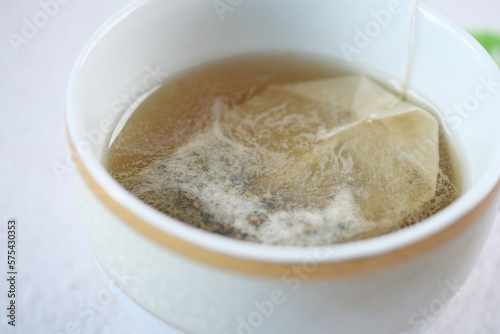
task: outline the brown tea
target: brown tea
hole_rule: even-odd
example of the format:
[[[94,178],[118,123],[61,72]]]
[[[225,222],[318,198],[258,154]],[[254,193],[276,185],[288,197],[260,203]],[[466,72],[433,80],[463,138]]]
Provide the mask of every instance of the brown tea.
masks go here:
[[[198,68],[170,80],[144,100],[133,113],[110,146],[107,158],[107,167],[112,176],[128,190],[147,204],[180,221],[208,231],[239,239],[266,244],[304,246],[333,244],[373,237],[391,232],[419,222],[448,206],[462,193],[461,176],[442,125],[433,113],[417,105],[401,99],[371,79],[323,62],[285,57],[250,57],[221,61]]]

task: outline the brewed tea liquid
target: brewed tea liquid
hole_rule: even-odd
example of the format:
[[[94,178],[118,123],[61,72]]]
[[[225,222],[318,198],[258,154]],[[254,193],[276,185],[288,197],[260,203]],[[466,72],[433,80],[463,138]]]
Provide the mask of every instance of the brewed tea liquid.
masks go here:
[[[366,194],[356,187],[356,183],[366,182],[366,178],[349,175],[335,183],[330,194],[318,194],[331,191],[323,187],[300,188],[300,182],[289,182],[292,175],[299,179],[292,167],[305,159],[304,153],[319,151],[313,146],[303,146],[300,138],[328,127],[329,120],[312,122],[310,130],[307,119],[297,118],[296,125],[288,125],[285,139],[281,124],[273,132],[272,117],[265,120],[261,114],[255,114],[255,129],[242,132],[238,130],[239,120],[233,125],[229,122],[222,126],[222,139],[215,140],[210,135],[225,116],[221,114],[244,110],[257,102],[282,98],[289,108],[323,108],[304,99],[299,99],[271,89],[297,83],[321,81],[353,74],[345,69],[318,61],[285,57],[249,57],[221,61],[195,69],[171,79],[142,102],[133,113],[109,148],[107,159],[107,169],[114,178],[143,201],[170,216],[198,228],[235,238],[268,244],[304,246],[329,244],[369,238],[417,223],[443,209],[457,199],[462,192],[462,177],[442,126],[439,126],[439,170],[435,184],[435,196],[389,227],[356,230],[345,226],[363,225],[355,219],[362,216],[375,227],[379,218],[395,207],[377,207],[377,214],[368,214],[355,207],[356,215],[337,213],[357,201],[362,202],[377,194]],[[263,149],[273,151],[271,156],[260,155],[262,148],[255,148],[256,138],[263,135],[273,139]],[[299,139],[292,145],[307,147],[306,151],[283,146],[294,133]],[[418,184],[420,175],[403,180],[406,188],[413,184],[416,192],[420,191]],[[335,117],[348,123],[350,115],[339,110]],[[328,174],[321,174],[324,182],[325,175],[336,175],[335,166],[331,166]],[[364,163],[354,160],[352,169]],[[283,156],[283,164],[275,162]],[[327,200],[335,202],[334,206],[327,204]],[[258,154],[260,161],[253,159]],[[259,164],[263,170],[256,169]]]

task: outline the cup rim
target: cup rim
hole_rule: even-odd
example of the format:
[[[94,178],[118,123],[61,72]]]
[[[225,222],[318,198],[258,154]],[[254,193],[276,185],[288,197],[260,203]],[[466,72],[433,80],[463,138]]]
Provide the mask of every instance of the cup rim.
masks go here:
[[[482,177],[456,201],[446,208],[429,218],[412,226],[378,237],[348,243],[323,246],[298,247],[255,244],[218,235],[190,226],[167,216],[144,203],[128,192],[116,181],[112,178],[95,156],[79,156],[75,144],[85,139],[79,132],[72,108],[74,91],[80,68],[96,43],[110,28],[116,25],[129,13],[152,1],[149,0],[136,0],[123,8],[108,19],[92,36],[80,53],[71,71],[66,98],[66,126],[69,145],[79,173],[89,187],[104,205],[124,222],[141,234],[173,251],[210,265],[226,269],[266,276],[278,276],[293,266],[311,263],[324,268],[309,276],[319,278],[355,275],[381,269],[423,254],[438,246],[444,241],[452,239],[473,224],[478,215],[485,211],[500,191],[500,150],[488,173]],[[433,8],[425,4],[419,4],[419,10],[436,17],[475,51],[480,59],[493,72],[498,71],[498,67],[484,49],[467,32]]]

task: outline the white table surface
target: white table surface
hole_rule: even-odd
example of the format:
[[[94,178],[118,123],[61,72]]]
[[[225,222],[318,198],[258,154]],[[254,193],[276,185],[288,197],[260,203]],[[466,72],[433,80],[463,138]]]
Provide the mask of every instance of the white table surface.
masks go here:
[[[84,235],[82,224],[78,214],[69,175],[64,175],[60,182],[52,169],[52,162],[64,162],[68,151],[64,127],[64,96],[70,69],[80,50],[92,34],[105,20],[129,1],[125,0],[68,0],[26,44],[21,44],[17,53],[10,45],[7,37],[9,32],[20,33],[24,17],[30,18],[41,9],[39,0],[0,0],[0,237],[0,269],[5,267],[5,224],[8,219],[14,217],[19,221],[19,246],[18,267],[20,272],[18,310],[18,325],[14,331],[6,323],[5,311],[0,311],[0,333],[32,333],[53,334],[72,333],[71,326],[77,325],[79,329],[73,333],[91,334],[128,334],[140,332],[115,301],[103,304],[96,302],[97,296],[107,287],[100,273]],[[459,296],[448,305],[445,314],[428,330],[428,334],[488,334],[500,333],[500,253],[497,245],[500,241],[500,218],[475,268]],[[500,28],[500,0],[428,0],[432,4],[464,26],[483,26]],[[3,277],[0,281],[0,310],[5,310],[6,283]]]

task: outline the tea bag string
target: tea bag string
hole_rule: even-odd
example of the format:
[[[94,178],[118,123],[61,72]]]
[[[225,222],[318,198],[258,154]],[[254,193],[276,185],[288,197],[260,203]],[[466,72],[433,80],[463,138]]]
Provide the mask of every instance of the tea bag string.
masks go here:
[[[415,19],[417,11],[417,7],[419,0],[413,0],[412,5],[410,16],[409,31],[407,47],[407,52],[406,67],[403,79],[402,80],[402,90],[400,96],[401,99],[405,99],[410,79],[412,63],[413,59],[414,47],[415,42],[414,39],[414,29]]]

